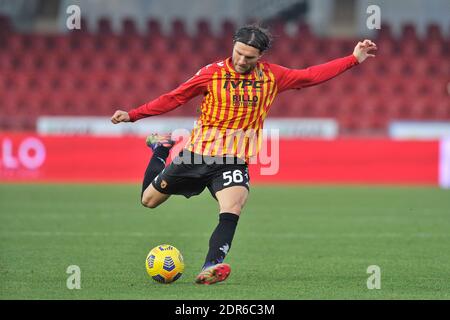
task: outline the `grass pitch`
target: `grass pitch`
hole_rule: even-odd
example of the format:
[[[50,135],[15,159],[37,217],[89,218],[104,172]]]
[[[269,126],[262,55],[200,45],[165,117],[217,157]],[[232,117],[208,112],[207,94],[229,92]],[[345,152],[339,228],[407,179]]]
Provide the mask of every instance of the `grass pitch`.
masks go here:
[[[232,267],[232,274],[226,282],[210,286],[200,286],[192,284],[205,256],[210,235],[217,223],[217,205],[208,192],[188,200],[176,195],[157,209],[146,209],[139,204],[139,185],[47,185],[0,184],[0,299],[297,299],[450,299],[450,193],[436,188],[362,187],[253,186],[245,209],[238,226],[232,248],[226,260]],[[148,251],[155,246],[167,242],[181,250],[186,263],[185,274],[176,282],[169,285],[157,284],[146,274],[144,262]],[[81,268],[81,289],[68,290],[66,268],[75,264]],[[368,290],[367,285],[367,267],[375,264],[381,268],[381,289]]]

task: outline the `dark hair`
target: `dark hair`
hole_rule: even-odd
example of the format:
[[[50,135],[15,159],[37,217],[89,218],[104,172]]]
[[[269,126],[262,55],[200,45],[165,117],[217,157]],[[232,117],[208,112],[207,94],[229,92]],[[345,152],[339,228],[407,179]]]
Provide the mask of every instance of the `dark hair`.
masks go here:
[[[270,48],[272,41],[272,36],[268,30],[257,25],[248,25],[238,29],[235,33],[233,37],[233,42],[241,42],[245,44],[256,48],[263,52]]]

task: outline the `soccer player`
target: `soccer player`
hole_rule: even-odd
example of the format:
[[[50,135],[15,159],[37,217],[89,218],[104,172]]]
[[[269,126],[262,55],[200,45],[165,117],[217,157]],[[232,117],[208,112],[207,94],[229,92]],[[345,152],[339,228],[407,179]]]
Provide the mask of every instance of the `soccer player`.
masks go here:
[[[219,221],[209,240],[209,248],[202,270],[195,280],[198,284],[211,284],[225,280],[231,272],[230,266],[223,261],[230,249],[240,215],[249,194],[249,178],[247,165],[250,158],[256,155],[261,144],[263,124],[276,95],[290,89],[299,89],[316,85],[328,80],[361,63],[369,57],[375,57],[372,51],[378,49],[370,39],[358,42],[352,54],[329,62],[304,69],[292,69],[260,60],[263,54],[271,46],[272,38],[268,30],[254,25],[241,27],[234,33],[232,56],[203,67],[191,78],[174,90],[130,111],[117,110],[111,118],[112,123],[133,122],[146,117],[155,116],[168,112],[184,104],[195,96],[202,95],[201,113],[182,152],[166,167],[166,161],[170,150],[175,144],[170,135],[153,134],[147,138],[147,145],[154,151],[144,175],[141,197],[142,204],[149,208],[156,208],[172,195],[183,195],[188,198],[199,194],[207,187],[219,204]]]

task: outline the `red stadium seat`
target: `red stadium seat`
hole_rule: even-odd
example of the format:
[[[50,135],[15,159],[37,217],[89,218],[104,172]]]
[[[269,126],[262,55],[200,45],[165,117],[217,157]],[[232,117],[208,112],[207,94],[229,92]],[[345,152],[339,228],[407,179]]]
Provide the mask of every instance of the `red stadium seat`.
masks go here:
[[[132,34],[126,34],[121,36],[118,45],[121,52],[122,50],[122,54],[138,54],[143,52],[145,43],[143,39],[143,38],[138,35],[135,35],[131,33]]]
[[[197,44],[193,47],[196,52],[204,56],[210,57],[211,61],[212,59],[213,61],[218,52],[217,51],[217,43],[215,39],[210,37],[211,38],[207,38],[200,40],[202,41],[193,42]]]
[[[325,97],[321,98],[318,98],[314,101],[313,108],[312,112],[314,117],[322,118],[333,117],[337,116],[337,113],[338,109],[336,106],[336,101],[333,101],[331,98]]]
[[[285,28],[286,26],[284,21],[280,19],[276,19],[269,23],[269,29],[270,29],[272,34],[277,38],[283,38],[287,37],[286,29]]]
[[[444,39],[439,25],[437,24],[429,24],[427,27],[427,34],[426,38],[429,40],[434,40],[443,41]]]
[[[415,25],[411,23],[407,23],[402,26],[402,39],[405,40],[417,40],[418,38],[416,30]]]
[[[433,77],[440,76],[441,72],[445,72],[445,60],[438,58],[424,57],[426,58],[421,58],[417,59],[414,65],[415,67],[416,72],[418,76]]]
[[[111,34],[113,33],[110,19],[106,17],[102,17],[97,21],[98,33],[101,34],[105,35],[106,34]]]
[[[435,39],[431,39],[426,41],[426,43],[424,47],[425,53],[428,58],[441,58],[445,59],[445,43],[442,41]]]
[[[6,50],[7,48],[8,52],[22,53],[25,49],[24,50],[24,45],[22,39],[22,35],[14,33],[15,34],[12,34],[8,35],[6,43],[5,42],[6,46],[5,48]]]
[[[135,22],[132,18],[126,18],[122,20],[122,34],[128,36],[134,36],[138,34],[138,32]]]
[[[70,44],[71,37],[70,36],[65,34],[66,35],[55,35],[54,40],[54,48],[52,49],[52,53],[55,54],[66,54],[71,51]]]
[[[3,93],[0,97],[0,105],[2,106],[2,110],[4,114],[5,115],[0,118],[6,118],[11,115],[15,114],[17,108],[17,104],[16,100],[18,99],[18,95],[9,93],[7,92],[3,92]]]
[[[379,42],[386,40],[392,41],[394,37],[392,33],[392,30],[390,25],[386,23],[382,23],[380,27],[381,28],[377,30],[377,34],[376,37],[377,43],[381,43]]]
[[[334,59],[341,56],[348,55],[352,53],[353,49],[349,51],[344,49],[344,43],[342,39],[327,39],[326,42],[323,47],[325,51],[326,60]]]
[[[92,32],[85,30],[56,35],[6,33],[0,29],[0,106],[7,114],[16,115],[17,123],[11,125],[0,122],[0,129],[13,126],[32,128],[34,118],[40,114],[109,115],[119,106],[133,107],[153,99],[175,88],[209,63],[231,55],[232,45],[231,38],[235,30],[235,23],[226,20],[222,22],[222,32],[215,36],[210,28],[211,22],[207,20],[197,21],[197,37],[188,36],[183,20],[174,21],[171,36],[163,36],[159,20],[149,20],[147,24],[147,34],[140,34],[133,19],[123,20],[121,34],[114,34],[110,19],[98,20],[99,30]],[[270,117],[333,117],[339,121],[343,133],[355,133],[374,134],[386,130],[386,125],[393,119],[428,120],[450,120],[448,86],[450,75],[450,61],[447,57],[449,48],[438,25],[428,25],[426,39],[418,39],[414,25],[404,25],[401,38],[397,38],[390,32],[390,27],[385,25],[378,34],[376,41],[379,48],[376,59],[372,59],[336,78],[318,86],[284,93],[277,98],[270,112]],[[284,23],[275,20],[273,30],[276,35],[275,49],[264,55],[264,60],[294,68],[306,68],[350,53],[355,43],[355,39],[326,39],[314,36],[306,24],[299,24],[297,36],[291,37],[284,33]],[[195,116],[200,97],[168,115]],[[0,26],[6,24],[1,18]]]
[[[295,54],[294,53],[295,50],[293,46],[293,42],[291,40],[288,36],[283,36],[281,37],[276,39],[277,50],[273,52],[276,55],[285,60],[290,62],[292,58]]]
[[[450,99],[446,98],[448,99],[439,99],[437,100],[433,99],[433,108],[435,108],[436,114],[436,120],[443,121],[449,121],[450,119]]]
[[[156,55],[154,56],[159,55],[163,56],[168,50],[169,52],[169,45],[170,41],[168,39],[164,38],[153,38],[148,43],[148,49],[147,47],[146,52],[147,54]]]
[[[13,31],[13,27],[9,17],[5,15],[0,14],[0,35],[3,34],[8,35],[12,33]]]
[[[188,38],[182,38],[173,43],[173,47],[171,48],[171,52],[172,51],[180,55],[180,56],[185,55],[189,55],[193,52],[193,48],[195,47],[194,43]]]
[[[208,20],[204,19],[201,19],[197,21],[196,26],[196,37],[206,38],[210,38],[214,37]]]
[[[385,38],[380,38],[380,39],[376,41],[377,47],[378,48],[377,52],[377,56],[380,57],[389,57],[394,55],[397,54],[398,50],[397,46],[397,42],[395,39]]]
[[[184,21],[180,19],[176,19],[172,21],[171,27],[171,31],[170,35],[172,39],[189,38],[189,36],[187,33]]]
[[[412,107],[411,109],[412,104],[411,99],[399,96],[389,101],[390,105],[389,112],[389,118],[392,120],[410,120],[412,119],[411,114],[412,116]]]
[[[426,100],[422,98],[415,98],[410,101],[410,107],[409,105],[411,117],[412,119],[423,120],[431,120],[432,118],[432,110],[429,109]]]
[[[356,134],[354,133],[357,132],[359,125],[359,119],[356,118],[351,116],[342,116],[338,118],[339,128],[339,134],[343,136]]]
[[[108,53],[113,52],[120,50],[121,43],[121,39],[122,39],[119,35],[107,34],[102,34],[98,36],[97,36],[94,41],[96,50],[100,50]],[[86,46],[89,43],[85,43]]]
[[[407,38],[401,42],[399,47],[401,48],[402,57],[410,57],[414,58],[419,54],[420,50],[419,50],[421,46],[419,41],[415,38]]]
[[[66,54],[82,53],[90,55],[94,52],[97,52],[98,49],[103,49],[102,44],[98,39],[101,39],[107,37],[106,35],[101,36],[97,36],[89,34],[84,34],[80,35],[76,33],[69,33],[69,50]]]
[[[297,34],[297,38],[305,42],[311,39],[312,39],[316,38],[314,37],[308,24],[300,22],[298,25]]]
[[[152,18],[147,21],[147,34],[151,37],[161,37],[162,35],[161,26],[159,20]]]
[[[221,27],[222,25],[221,31],[219,35],[219,37],[223,37],[225,39],[231,39],[234,34],[236,30],[236,27],[234,22],[230,20],[226,19],[222,21]]]

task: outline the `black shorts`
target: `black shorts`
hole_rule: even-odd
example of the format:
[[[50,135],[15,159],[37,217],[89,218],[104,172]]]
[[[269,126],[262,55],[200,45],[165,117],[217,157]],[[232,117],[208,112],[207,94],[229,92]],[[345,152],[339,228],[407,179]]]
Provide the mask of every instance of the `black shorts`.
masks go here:
[[[207,187],[215,199],[215,193],[223,189],[234,186],[245,186],[249,191],[249,177],[247,164],[241,159],[234,157],[208,157],[193,153],[183,148],[180,154],[151,182],[155,189],[164,194],[177,195],[182,195],[188,198],[192,196],[198,195]]]

